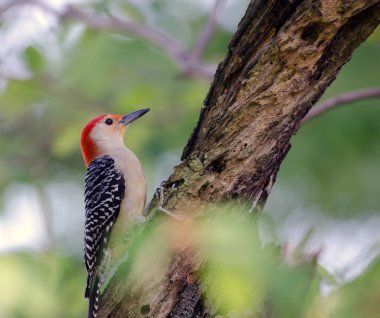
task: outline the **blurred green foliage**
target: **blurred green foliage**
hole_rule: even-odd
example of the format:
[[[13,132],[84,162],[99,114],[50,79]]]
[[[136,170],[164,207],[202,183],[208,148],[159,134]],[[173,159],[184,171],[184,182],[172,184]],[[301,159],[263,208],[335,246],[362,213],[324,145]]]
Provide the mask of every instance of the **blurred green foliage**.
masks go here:
[[[134,287],[136,297],[158,282],[164,282],[168,279],[167,272],[172,255],[193,252],[194,264],[202,263],[197,273],[191,273],[187,278],[187,284],[199,283],[203,298],[212,313],[219,317],[234,318],[257,317],[264,314],[270,317],[282,318],[311,317],[376,317],[379,309],[379,272],[378,261],[373,262],[366,273],[349,283],[325,296],[321,295],[320,286],[330,275],[316,263],[316,256],[299,247],[291,252],[281,247],[279,241],[264,245],[259,233],[258,218],[239,208],[231,206],[219,206],[213,208],[211,212],[195,220],[186,220],[181,223],[165,218],[153,218],[143,230],[137,229],[132,235],[131,245],[122,262],[114,271],[122,284]]]
[[[38,254],[17,252],[19,253],[11,253],[5,256],[0,256],[0,313],[2,317],[22,318],[31,317],[84,317],[87,307],[86,301],[83,296],[83,285],[85,282],[85,276],[81,269],[83,263],[70,257],[65,257],[61,255],[49,253],[40,253]]]
[[[232,311],[236,317],[247,317],[259,313],[262,308],[264,303],[268,280],[264,269],[268,266],[269,261],[261,251],[257,229],[253,217],[239,216],[238,211],[225,211],[222,215],[206,221],[201,227],[197,226],[200,230],[199,249],[206,262],[202,268],[201,277],[207,290],[206,298],[211,305],[222,315]],[[217,215],[214,211],[212,215]]]
[[[349,318],[357,318],[355,317],[369,318],[378,317],[380,310],[380,262],[376,259],[364,275],[362,275],[342,288],[332,296],[333,301],[338,302],[332,313],[331,317],[336,318],[344,317]]]
[[[20,55],[31,76],[22,79],[10,78],[0,100],[0,193],[20,182],[41,189],[52,183],[70,181],[82,185],[85,169],[79,147],[80,131],[87,121],[101,113],[126,113],[142,107],[151,107],[151,112],[129,128],[125,138],[127,144],[142,160],[150,192],[170,173],[170,167],[179,161],[180,153],[197,121],[200,109],[210,84],[203,80],[184,78],[160,50],[140,40],[125,35],[89,30],[72,21],[49,30],[56,37],[49,49],[39,43],[28,43]],[[207,300],[221,312],[242,316],[269,304],[276,317],[328,317],[331,313],[332,317],[377,317],[379,311],[377,302],[379,273],[377,263],[352,282],[338,289],[325,299],[318,294],[321,281],[335,281],[333,275],[323,268],[308,264],[285,265],[281,262],[278,247],[268,246],[263,251],[255,223],[222,218],[204,223],[202,250],[210,256],[200,279],[208,288]],[[378,215],[380,204],[379,188],[380,126],[380,109],[378,100],[367,100],[333,111],[304,125],[292,140],[292,149],[283,163],[267,208],[274,215],[300,210],[305,214],[316,211],[334,219],[347,220],[358,217]],[[11,252],[0,254],[0,317],[84,317],[87,303],[83,297],[85,275],[82,260],[76,256],[81,247],[74,251],[54,246],[48,251]],[[85,5],[103,13],[116,3],[125,15],[166,31],[188,47],[194,43],[207,18],[203,7],[189,1],[148,1],[143,4],[115,0],[91,2]],[[326,99],[341,92],[372,86],[380,86],[380,32],[378,28],[371,38],[358,49],[322,99]],[[223,59],[232,33],[219,25],[205,53],[207,61],[217,63]],[[281,243],[277,237],[275,224],[281,228],[282,218],[272,220],[269,216],[265,228],[275,245]],[[60,222],[61,229],[80,226],[67,218]],[[83,214],[82,201],[72,203],[72,213]],[[47,220],[57,218],[60,212],[49,207]],[[156,248],[154,241],[147,239],[148,255]],[[237,11],[227,7],[224,16]],[[162,162],[163,158],[171,157],[174,162]],[[3,204],[8,198],[0,195]],[[65,197],[65,192],[55,196]],[[291,204],[283,205],[290,198]],[[0,232],[0,241],[5,239]]]
[[[218,313],[227,317],[254,317],[265,312],[271,312],[272,317],[304,317],[306,313],[318,294],[318,283],[322,280],[315,270],[315,262],[300,258],[291,265],[284,262],[281,249],[278,241],[264,246],[262,245],[258,229],[258,220],[245,212],[237,209],[223,209],[217,213],[213,213],[212,219],[205,222],[201,227],[197,226],[201,230],[199,247],[206,262],[201,271],[201,280],[204,285],[206,299]]]

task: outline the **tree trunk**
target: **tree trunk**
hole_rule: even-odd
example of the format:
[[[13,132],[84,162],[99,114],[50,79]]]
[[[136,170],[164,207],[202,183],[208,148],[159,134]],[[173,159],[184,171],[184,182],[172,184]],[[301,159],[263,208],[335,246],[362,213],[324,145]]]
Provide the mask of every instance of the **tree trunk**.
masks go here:
[[[372,32],[380,22],[380,0],[252,0],[230,43],[228,53],[224,61],[220,64],[201,112],[199,121],[183,153],[181,164],[175,167],[164,187],[164,207],[178,214],[190,215],[205,206],[206,202],[235,201],[251,205],[253,209],[259,209],[264,204],[271,189],[282,161],[290,148],[290,139],[298,130],[300,122],[334,79],[340,69],[350,58],[354,49],[360,45]],[[189,276],[198,266],[185,248],[173,260],[169,270],[165,275],[126,287],[123,279],[123,273],[118,273],[106,290],[102,298],[100,317],[214,317],[203,304],[200,288]],[[153,198],[152,207],[158,203]]]

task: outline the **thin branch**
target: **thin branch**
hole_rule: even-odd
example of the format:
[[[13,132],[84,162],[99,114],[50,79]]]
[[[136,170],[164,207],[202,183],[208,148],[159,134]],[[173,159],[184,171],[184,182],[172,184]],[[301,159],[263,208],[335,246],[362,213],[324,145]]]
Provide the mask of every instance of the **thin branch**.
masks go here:
[[[70,5],[61,16],[62,19],[73,19],[84,23],[90,28],[98,30],[110,30],[132,34],[135,36],[145,40],[160,47],[177,66],[183,74],[201,77],[210,80],[213,78],[215,71],[215,66],[204,64],[198,60],[193,59],[190,53],[174,38],[155,29],[148,26],[136,23],[137,22],[123,20],[117,17],[105,17],[95,16],[71,6]]]
[[[48,12],[55,15],[62,20],[74,20],[85,24],[92,29],[105,31],[112,31],[130,34],[137,37],[145,40],[161,48],[179,69],[183,74],[200,77],[210,80],[213,78],[216,67],[213,65],[204,64],[198,59],[194,59],[190,52],[183,47],[176,39],[151,27],[131,21],[124,20],[114,16],[106,17],[92,14],[73,6],[67,6],[64,10],[60,11],[56,10],[40,1],[36,0],[15,0],[0,7],[0,14],[14,7],[22,5],[35,5]]]
[[[300,124],[302,124],[332,109],[342,105],[352,103],[359,100],[375,98],[380,98],[380,88],[371,88],[367,89],[364,89],[350,92],[341,94],[334,97],[320,104],[313,107],[309,112],[303,119]]]
[[[211,10],[207,23],[204,28],[197,41],[191,53],[194,59],[200,59],[206,47],[214,33],[217,23],[217,17],[224,0],[215,0],[213,7]]]
[[[160,47],[174,60],[179,63],[184,59],[183,54],[184,49],[178,41],[171,37],[155,29],[148,26],[136,23],[137,22],[123,20],[115,16],[107,17],[96,16],[74,7],[75,6],[68,6],[64,13],[60,16],[64,19],[70,19],[85,23],[88,26],[93,29],[100,30],[110,30],[133,34],[140,38],[144,39]]]
[[[21,6],[24,5],[34,5],[39,7],[44,10],[48,11],[48,12],[56,14],[57,12],[51,7],[42,2],[35,0],[12,0],[0,6],[0,16],[4,14],[7,11],[15,7]]]

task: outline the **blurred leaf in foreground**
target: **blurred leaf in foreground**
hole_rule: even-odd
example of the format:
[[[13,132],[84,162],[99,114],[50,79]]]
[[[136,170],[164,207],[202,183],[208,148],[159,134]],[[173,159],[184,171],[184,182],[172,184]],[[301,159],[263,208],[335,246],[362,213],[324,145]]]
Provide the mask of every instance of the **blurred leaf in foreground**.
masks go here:
[[[224,209],[222,213],[214,213],[213,217],[203,222],[199,227],[200,231],[198,247],[202,258],[206,260],[201,270],[200,275],[206,299],[211,307],[221,314],[227,317],[251,317],[260,312],[268,310],[273,313],[274,317],[304,317],[308,307],[319,293],[318,280],[315,274],[314,263],[298,263],[291,266],[282,261],[281,250],[274,244],[264,247],[258,236],[258,219],[251,214],[234,208]]]
[[[337,292],[332,295],[332,299],[336,305],[331,316],[333,318],[372,318],[379,317],[380,313],[380,260],[376,260],[373,264],[365,273],[349,283],[340,288]]]

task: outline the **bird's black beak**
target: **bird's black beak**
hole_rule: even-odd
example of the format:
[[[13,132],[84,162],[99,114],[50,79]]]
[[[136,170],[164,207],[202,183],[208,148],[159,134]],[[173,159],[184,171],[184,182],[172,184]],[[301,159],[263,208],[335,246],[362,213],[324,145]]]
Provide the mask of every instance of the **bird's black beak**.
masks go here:
[[[125,126],[129,124],[142,116],[150,110],[149,108],[145,108],[147,109],[143,109],[136,111],[132,112],[123,116],[119,122],[121,124]]]

